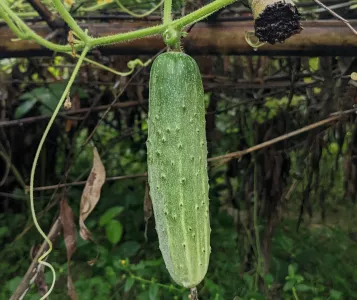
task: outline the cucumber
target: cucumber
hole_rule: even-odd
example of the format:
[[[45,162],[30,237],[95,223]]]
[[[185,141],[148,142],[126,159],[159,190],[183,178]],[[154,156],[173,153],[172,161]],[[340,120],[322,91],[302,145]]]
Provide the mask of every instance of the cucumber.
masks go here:
[[[195,61],[189,56],[180,52],[168,52],[158,56],[152,66],[150,75],[149,92],[149,109],[147,146],[148,160],[148,177],[160,249],[167,268],[171,276],[176,283],[187,288],[192,288],[201,282],[207,271],[210,253],[210,234],[207,161],[207,146],[205,130],[205,111],[203,85],[199,69]]]

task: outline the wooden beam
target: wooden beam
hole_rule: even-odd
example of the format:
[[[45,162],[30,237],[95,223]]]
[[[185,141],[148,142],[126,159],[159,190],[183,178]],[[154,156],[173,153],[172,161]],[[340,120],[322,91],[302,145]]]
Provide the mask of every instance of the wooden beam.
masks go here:
[[[304,31],[290,38],[283,44],[271,45],[267,44],[255,51],[245,42],[245,32],[253,30],[253,21],[235,22],[221,22],[212,24],[200,23],[195,26],[183,43],[184,49],[188,54],[197,55],[217,55],[221,54],[232,55],[280,55],[303,56],[353,56],[357,51],[357,38],[345,24],[337,20],[309,21],[303,22]],[[30,56],[48,56],[54,54],[32,41],[10,41],[15,37],[8,27],[0,27],[0,58]],[[164,47],[161,37],[155,36],[124,43],[120,43],[99,48],[102,53],[107,55],[150,54],[156,53]],[[134,22],[125,21],[118,23],[104,23],[80,24],[84,28],[88,28],[90,35],[99,37],[117,33],[131,31],[153,25],[153,22],[138,21]],[[38,24],[30,27],[43,37],[51,33],[50,29],[45,25]],[[351,25],[357,28],[357,21],[351,21]]]

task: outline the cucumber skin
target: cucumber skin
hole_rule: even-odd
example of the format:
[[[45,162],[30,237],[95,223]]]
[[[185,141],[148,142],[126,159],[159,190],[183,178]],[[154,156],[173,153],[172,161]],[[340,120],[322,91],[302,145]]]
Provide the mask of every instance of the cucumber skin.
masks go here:
[[[160,248],[167,268],[171,276],[176,283],[187,288],[194,287],[201,282],[207,271],[211,249],[210,244],[209,203],[208,195],[207,146],[205,128],[205,111],[203,85],[199,69],[195,61],[188,55],[178,52],[168,52],[158,56],[154,62],[150,72],[149,99],[148,137],[147,143],[148,159],[148,178]]]

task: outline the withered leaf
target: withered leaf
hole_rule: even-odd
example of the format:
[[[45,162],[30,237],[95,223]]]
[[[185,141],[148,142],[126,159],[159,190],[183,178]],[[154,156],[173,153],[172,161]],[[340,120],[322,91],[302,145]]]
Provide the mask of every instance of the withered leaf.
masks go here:
[[[71,277],[69,273],[68,272],[67,279],[67,285],[68,293],[67,291],[68,296],[72,299],[70,300],[76,300],[78,299],[77,296],[74,285],[73,284],[72,278]]]
[[[67,199],[62,199],[60,203],[60,217],[62,225],[64,236],[64,241],[66,246],[67,254],[67,258],[68,262],[70,261],[72,256],[76,249],[76,231],[73,212],[71,208],[68,204],[66,200]]]
[[[149,220],[152,216],[153,210],[152,205],[152,201],[150,195],[149,185],[147,181],[146,182],[145,190],[144,207],[144,214],[145,226],[144,237],[146,241],[148,240],[147,236],[148,222]]]
[[[152,206],[152,202],[149,191],[149,186],[147,181],[146,183],[145,190],[144,207],[144,219],[146,223],[152,216],[153,210]]]
[[[62,225],[67,253],[68,272],[67,275],[67,284],[68,294],[72,300],[77,300],[77,295],[73,283],[70,272],[70,261],[72,256],[76,249],[76,231],[73,212],[71,208],[67,203],[66,199],[62,199],[60,203],[60,217]]]
[[[101,189],[105,181],[106,177],[105,169],[103,165],[97,150],[94,146],[93,151],[93,166],[89,176],[82,194],[80,206],[80,218],[79,216],[80,233],[81,237],[85,240],[91,240],[91,234],[84,222],[95,207],[99,200],[101,192]]]

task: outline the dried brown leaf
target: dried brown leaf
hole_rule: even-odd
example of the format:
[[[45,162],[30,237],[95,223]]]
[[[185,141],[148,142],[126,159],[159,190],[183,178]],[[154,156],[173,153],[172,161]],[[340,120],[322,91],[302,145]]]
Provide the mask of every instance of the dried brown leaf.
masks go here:
[[[145,227],[144,236],[146,241],[148,241],[147,235],[148,223],[149,220],[152,216],[153,210],[152,205],[152,201],[150,195],[149,185],[147,181],[146,182],[145,190],[144,207],[144,213]]]
[[[93,166],[89,176],[82,194],[80,208],[80,218],[79,216],[80,233],[81,237],[85,240],[91,240],[91,234],[84,222],[89,215],[95,207],[99,200],[101,192],[101,189],[105,181],[106,177],[105,169],[96,148],[93,148]]]
[[[67,286],[68,292],[67,291],[68,296],[72,299],[70,300],[76,300],[78,299],[77,296],[73,282],[71,277],[69,273],[68,272],[67,281]]]
[[[147,222],[152,216],[153,211],[152,202],[149,191],[149,186],[147,181],[146,184],[145,191],[144,208],[144,220]]]
[[[77,300],[77,295],[73,283],[70,272],[70,261],[72,256],[76,249],[76,229],[75,225],[73,212],[71,208],[67,203],[66,199],[62,199],[60,203],[60,218],[62,225],[67,253],[67,261],[68,265],[67,282],[68,294],[72,300]]]
[[[70,261],[72,256],[76,249],[76,231],[73,212],[71,208],[65,199],[62,199],[60,203],[60,217],[62,225],[64,237],[67,253],[67,259],[69,263]]]

